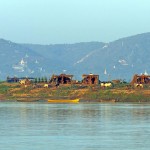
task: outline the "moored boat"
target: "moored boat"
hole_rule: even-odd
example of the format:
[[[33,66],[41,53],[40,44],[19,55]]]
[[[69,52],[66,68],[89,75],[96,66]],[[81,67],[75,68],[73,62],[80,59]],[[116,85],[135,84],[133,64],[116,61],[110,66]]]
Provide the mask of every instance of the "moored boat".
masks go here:
[[[49,99],[48,102],[53,103],[78,103],[79,101],[79,99]]]
[[[19,99],[21,100],[17,100],[17,102],[36,102],[40,100],[34,100],[30,99],[32,100],[26,99]]]

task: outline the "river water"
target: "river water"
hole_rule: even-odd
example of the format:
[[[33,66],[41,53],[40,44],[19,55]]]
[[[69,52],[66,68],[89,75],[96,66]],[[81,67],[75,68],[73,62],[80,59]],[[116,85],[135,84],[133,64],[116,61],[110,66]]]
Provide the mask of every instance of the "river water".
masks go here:
[[[108,103],[96,103],[62,104],[51,104],[40,102],[31,103],[15,102],[0,102],[0,150],[150,150],[150,104],[146,104]]]

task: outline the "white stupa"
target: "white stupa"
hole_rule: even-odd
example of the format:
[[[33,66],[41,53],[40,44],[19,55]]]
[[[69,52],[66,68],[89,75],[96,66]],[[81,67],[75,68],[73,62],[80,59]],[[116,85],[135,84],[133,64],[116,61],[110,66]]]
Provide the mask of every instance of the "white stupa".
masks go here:
[[[144,75],[148,75],[147,71],[145,69]]]
[[[106,68],[104,71],[105,76],[107,73]]]

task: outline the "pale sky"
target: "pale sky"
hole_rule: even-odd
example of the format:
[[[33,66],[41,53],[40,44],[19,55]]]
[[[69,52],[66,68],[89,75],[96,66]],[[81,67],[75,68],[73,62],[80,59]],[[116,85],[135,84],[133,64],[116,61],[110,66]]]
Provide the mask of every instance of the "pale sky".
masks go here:
[[[93,41],[108,42],[116,40],[120,38],[142,33],[149,32],[150,30],[150,0],[0,0],[0,37],[14,42],[23,43],[52,44],[63,43],[67,43],[86,42]]]

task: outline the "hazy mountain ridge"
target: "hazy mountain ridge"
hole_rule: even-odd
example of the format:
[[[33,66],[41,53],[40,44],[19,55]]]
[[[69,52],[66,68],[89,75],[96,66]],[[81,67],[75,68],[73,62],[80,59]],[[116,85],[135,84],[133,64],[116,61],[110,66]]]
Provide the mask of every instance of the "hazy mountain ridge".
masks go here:
[[[103,71],[105,67],[106,68],[109,75],[109,78],[122,78],[127,79],[132,78],[132,75],[136,73],[140,74],[145,72],[145,69],[149,74],[150,70],[149,64],[150,62],[150,33],[145,33],[147,34],[141,34],[125,38],[120,39],[110,43],[107,43],[106,46],[99,50],[93,57],[93,59],[98,60],[96,59],[101,58],[100,64]],[[99,72],[103,77],[105,76],[102,71],[100,72]],[[98,65],[97,64],[96,61],[94,66]]]
[[[58,62],[58,63],[62,62],[67,64],[67,66],[69,62],[72,63],[76,61],[81,57],[83,57],[92,51],[101,47],[105,44],[104,43],[96,42],[88,42],[86,43],[67,44],[63,44],[47,45],[33,45],[27,44],[26,46],[35,51],[44,57],[49,59],[49,61],[56,63]],[[58,65],[60,65],[59,63]],[[57,59],[57,62],[56,61]]]
[[[80,78],[83,73],[91,73],[99,74],[101,80],[114,79],[119,78],[128,80],[132,78],[132,75],[136,73],[140,74],[145,72],[145,70],[150,74],[150,33],[146,33],[120,39],[109,43],[95,42],[88,42],[72,44],[63,44],[47,45],[25,44],[19,44],[4,40],[0,38],[0,75],[3,80],[7,75],[11,76],[15,75],[20,76],[47,76],[53,74],[61,73],[65,73],[74,74],[76,78]],[[16,69],[13,68],[15,65],[20,63],[23,58],[23,68],[21,73]],[[107,74],[103,74],[106,68]]]
[[[17,76],[29,76],[32,72],[33,74],[33,68],[35,69],[36,68],[35,63],[36,59],[43,61],[44,58],[35,52],[31,50],[30,49],[25,47],[20,44],[14,43],[10,41],[7,41],[3,39],[0,39],[0,78],[4,79],[5,78],[8,76],[12,76],[16,75]],[[39,67],[40,69],[40,66],[36,66]]]

